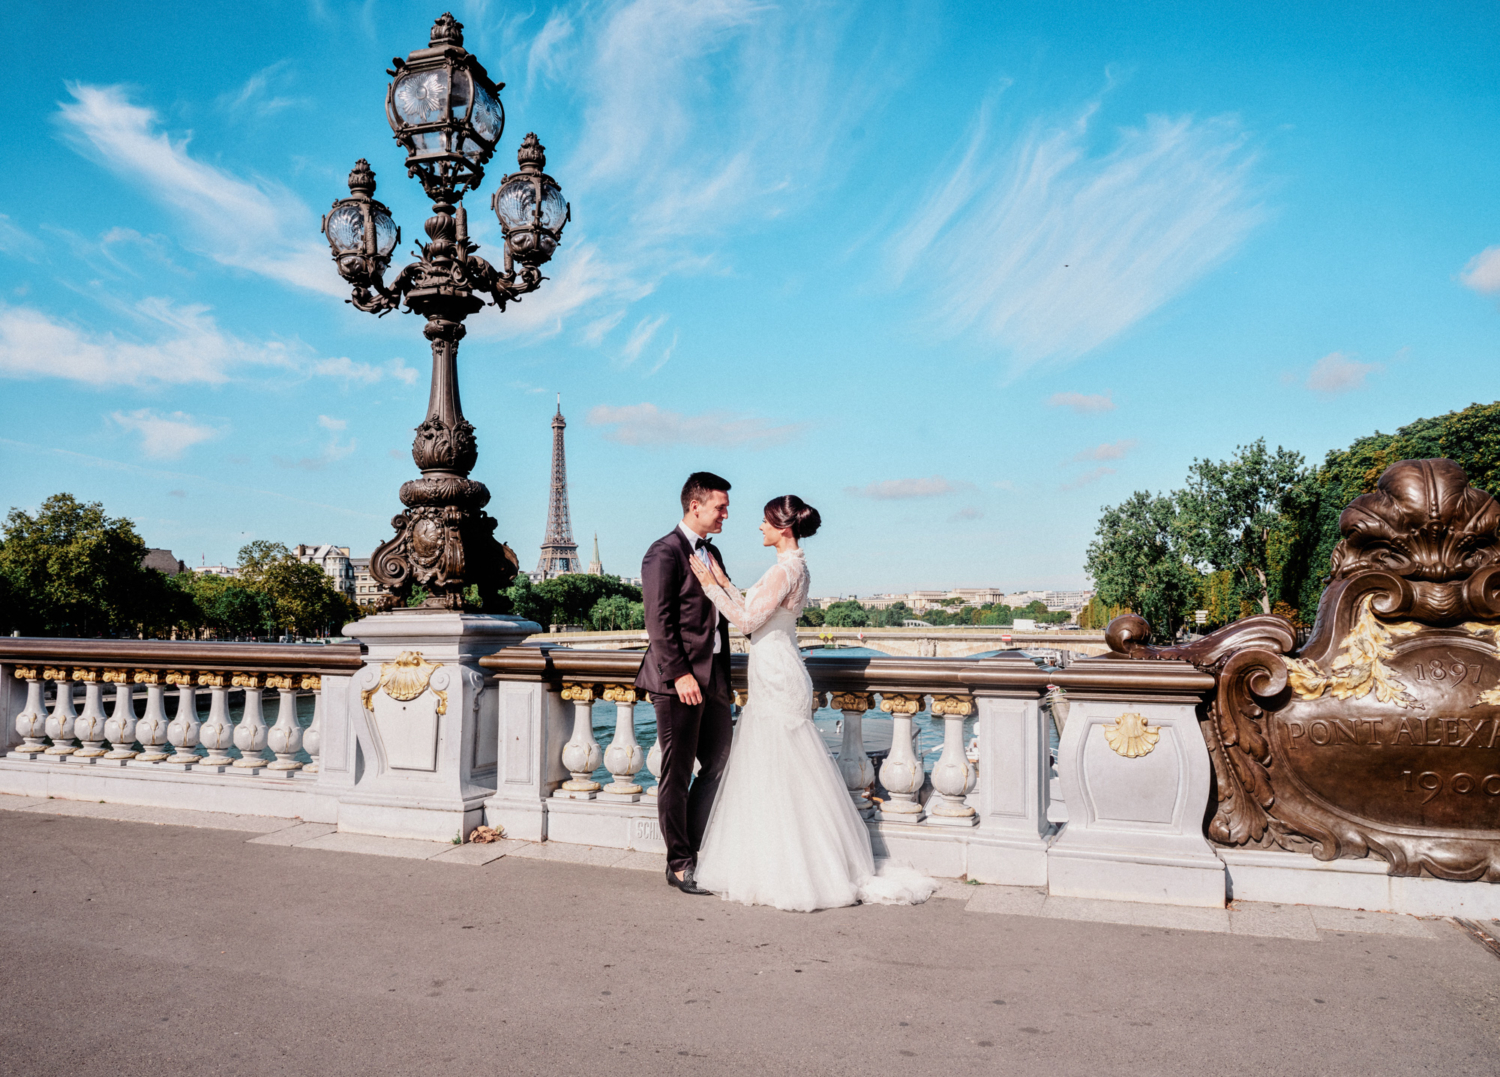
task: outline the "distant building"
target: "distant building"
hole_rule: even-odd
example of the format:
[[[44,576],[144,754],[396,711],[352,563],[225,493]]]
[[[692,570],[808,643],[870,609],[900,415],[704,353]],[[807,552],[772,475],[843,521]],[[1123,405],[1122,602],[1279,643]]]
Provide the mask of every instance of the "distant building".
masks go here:
[[[1045,606],[1047,592],[1039,590],[1029,590],[1027,591],[1008,593],[1003,600],[1004,604],[1014,608],[1023,608],[1036,601],[1042,601]]]
[[[1043,600],[1049,611],[1065,610],[1076,614],[1082,611],[1095,593],[1091,590],[1078,590],[1074,591],[1045,591]]]
[[[142,568],[153,569],[159,571],[168,576],[175,576],[188,570],[184,562],[176,558],[171,550],[160,548],[149,548],[141,563]]]
[[[225,565],[219,565],[209,566],[203,563],[198,568],[191,570],[199,574],[228,578],[233,577],[238,575],[238,568]]]
[[[350,565],[354,575],[354,599],[357,604],[363,607],[376,605],[382,597],[390,593],[372,577],[370,570],[370,558],[350,558]]]
[[[297,561],[318,565],[331,579],[335,588],[352,599],[356,597],[355,573],[349,554],[349,548],[329,545],[308,545],[298,544],[292,551]]]
[[[597,531],[594,535],[593,550],[593,556],[591,561],[588,566],[587,574],[592,575],[603,575],[604,573],[599,550]]]

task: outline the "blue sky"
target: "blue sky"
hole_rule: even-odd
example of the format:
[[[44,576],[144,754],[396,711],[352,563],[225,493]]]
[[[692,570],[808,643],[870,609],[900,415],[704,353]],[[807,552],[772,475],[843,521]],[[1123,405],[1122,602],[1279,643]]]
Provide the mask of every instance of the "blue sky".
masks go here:
[[[460,353],[462,393],[502,536],[531,568],[544,530],[553,399],[564,393],[574,530],[584,551],[597,529],[607,569],[633,575],[648,542],[671,527],[683,475],[707,467],[735,483],[724,551],[738,578],[759,572],[758,505],[789,490],[820,507],[826,528],[809,546],[816,594],[967,585],[1076,587],[1100,505],[1180,483],[1193,456],[1224,457],[1258,436],[1316,458],[1368,432],[1500,397],[1500,9],[1490,5],[796,4],[638,1],[588,4],[461,3],[467,45],[506,86],[506,132],[484,188],[470,199],[472,234],[493,258],[500,242],[488,199],[527,130],[538,131],[574,214],[543,290],[509,311],[476,314]],[[194,563],[229,561],[249,538],[347,545],[364,554],[386,536],[425,401],[430,359],[415,316],[367,317],[349,307],[317,226],[357,157],[369,158],[409,248],[428,212],[383,119],[388,60],[423,45],[439,6],[323,3],[9,5],[3,13],[8,154],[0,185],[0,506],[31,508],[64,489],[136,520],[145,538]]]

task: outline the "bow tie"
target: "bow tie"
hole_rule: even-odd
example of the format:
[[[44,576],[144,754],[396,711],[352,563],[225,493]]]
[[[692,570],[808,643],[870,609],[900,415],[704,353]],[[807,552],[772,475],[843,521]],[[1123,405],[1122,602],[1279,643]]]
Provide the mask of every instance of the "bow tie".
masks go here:
[[[701,549],[709,545],[709,539],[700,537],[696,541],[694,547],[695,550]]]

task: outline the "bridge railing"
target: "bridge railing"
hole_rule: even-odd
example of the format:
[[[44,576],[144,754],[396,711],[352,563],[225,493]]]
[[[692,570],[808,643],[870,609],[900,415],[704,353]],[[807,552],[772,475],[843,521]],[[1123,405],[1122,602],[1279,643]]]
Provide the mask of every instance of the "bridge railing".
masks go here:
[[[828,706],[842,714],[837,761],[853,805],[867,818],[878,853],[902,857],[938,874],[1028,885],[1046,885],[1048,844],[1064,811],[1048,802],[1064,796],[1050,757],[1047,709],[1041,704],[1051,685],[1060,687],[1080,712],[1094,702],[1108,710],[1122,699],[1143,705],[1170,699],[1190,712],[1213,679],[1183,664],[1082,661],[1065,670],[1045,671],[1021,655],[1005,654],[986,659],[956,659],[819,656],[805,660],[814,685],[814,710]],[[479,659],[500,688],[501,755],[541,745],[534,772],[528,760],[501,758],[500,773],[520,777],[536,773],[542,781],[501,782],[486,806],[487,817],[518,836],[639,849],[660,849],[653,785],[659,766],[655,752],[642,745],[641,727],[655,728],[647,694],[634,688],[641,653],[527,645]],[[888,746],[876,766],[867,744],[867,715],[890,721]],[[541,707],[505,705],[505,696],[541,681],[547,696]],[[746,655],[731,654],[731,679],[737,705],[746,702]],[[928,770],[916,746],[919,723],[942,748]],[[612,724],[595,720],[600,704],[616,710]],[[542,716],[533,729],[526,722],[532,712]]]
[[[0,792],[303,818],[358,832],[448,840],[487,822],[514,838],[660,852],[663,847],[652,790],[648,700],[633,687],[642,653],[523,644],[525,621],[408,614],[359,622],[366,642],[331,646],[112,640],[0,639],[0,715],[7,754],[0,761]],[[1196,717],[1215,680],[1185,662],[1088,659],[1047,671],[1017,653],[979,659],[830,655],[807,658],[818,706],[837,710],[841,724],[833,752],[853,806],[865,816],[877,854],[902,858],[935,875],[1051,888],[1056,892],[1212,903],[1213,881],[1194,889],[1168,880],[1217,872],[1217,902],[1223,904],[1223,868],[1202,837],[1210,765]],[[1060,686],[1070,705],[1053,764],[1043,696]],[[739,703],[746,702],[746,655],[732,654],[732,683]],[[605,738],[595,733],[595,704],[615,709]],[[936,758],[925,766],[915,733]]]

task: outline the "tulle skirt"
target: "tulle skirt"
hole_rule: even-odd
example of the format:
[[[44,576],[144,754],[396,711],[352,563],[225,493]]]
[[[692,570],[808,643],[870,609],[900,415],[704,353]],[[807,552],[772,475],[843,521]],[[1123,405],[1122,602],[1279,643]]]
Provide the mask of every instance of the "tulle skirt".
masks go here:
[[[924,902],[936,889],[934,881],[905,865],[884,861],[876,868],[866,825],[850,800],[842,775],[809,717],[811,690],[799,713],[790,713],[786,696],[763,690],[764,708],[757,706],[756,684],[752,680],[750,699],[736,726],[732,749],[698,856],[696,878],[700,885],[728,900],[792,911],[810,911],[859,903],[912,904]]]

